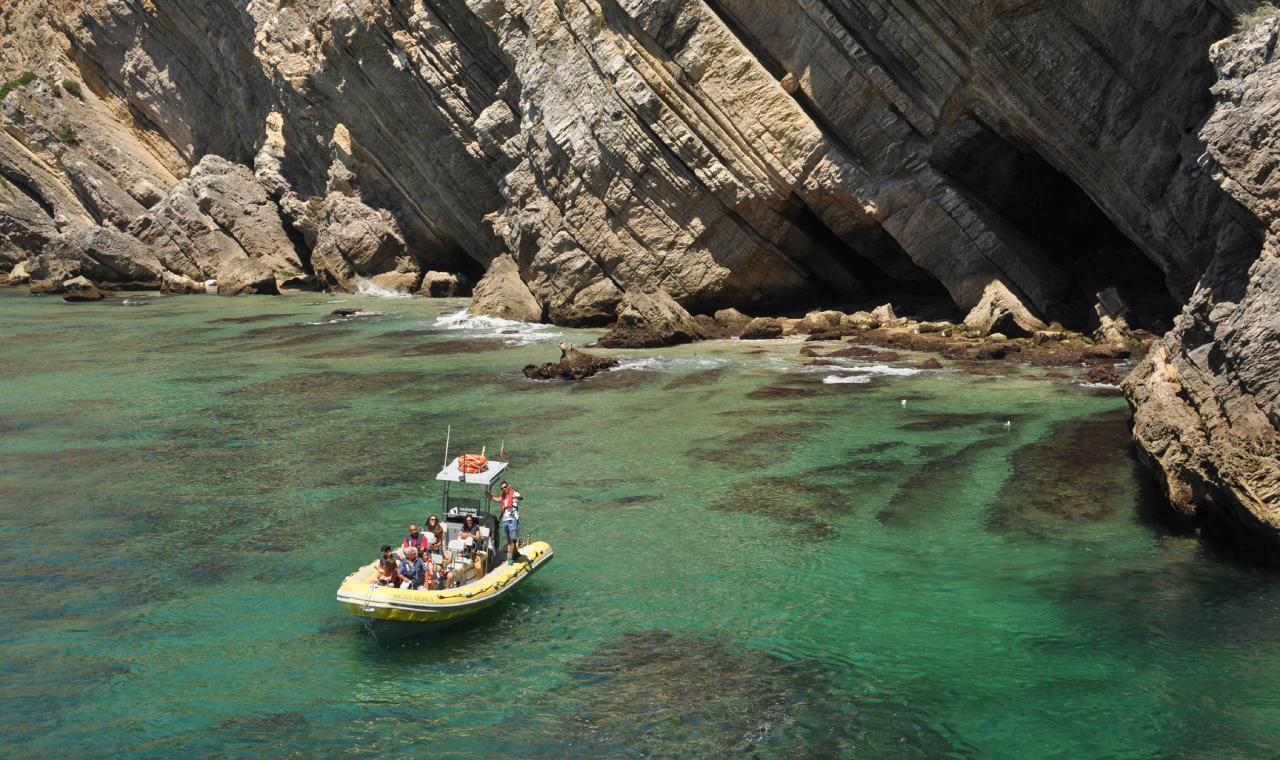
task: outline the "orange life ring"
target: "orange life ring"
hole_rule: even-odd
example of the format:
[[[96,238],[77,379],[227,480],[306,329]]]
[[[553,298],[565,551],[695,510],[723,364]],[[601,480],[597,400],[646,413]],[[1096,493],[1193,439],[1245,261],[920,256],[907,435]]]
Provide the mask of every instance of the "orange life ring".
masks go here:
[[[458,463],[458,467],[461,472],[469,474],[473,474],[482,472],[487,469],[487,459],[484,455],[478,454],[464,454],[459,457]]]

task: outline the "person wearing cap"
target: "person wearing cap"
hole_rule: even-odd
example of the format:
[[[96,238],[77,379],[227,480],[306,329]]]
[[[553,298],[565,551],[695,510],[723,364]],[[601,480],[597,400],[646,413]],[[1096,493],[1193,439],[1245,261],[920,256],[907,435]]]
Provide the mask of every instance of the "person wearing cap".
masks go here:
[[[401,581],[398,571],[398,566],[391,545],[383,545],[382,550],[382,557],[374,564],[377,572],[377,581],[378,585],[397,587]]]
[[[421,589],[425,580],[426,569],[422,560],[418,556],[418,550],[412,546],[405,548],[405,557],[401,562],[398,569],[401,580],[400,588]]]
[[[421,552],[425,550],[429,545],[426,533],[420,532],[416,524],[409,524],[409,532],[402,544],[402,548],[412,547]]]
[[[507,539],[507,564],[511,566],[518,555],[518,538],[519,516],[518,508],[521,497],[520,493],[511,487],[507,482],[503,481],[500,485],[500,492],[498,496],[491,496],[492,501],[501,505],[501,524],[503,532]]]

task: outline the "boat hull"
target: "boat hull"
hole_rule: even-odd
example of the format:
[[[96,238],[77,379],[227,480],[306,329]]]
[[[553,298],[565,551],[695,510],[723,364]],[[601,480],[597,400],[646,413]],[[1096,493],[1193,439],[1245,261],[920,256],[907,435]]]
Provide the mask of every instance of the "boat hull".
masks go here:
[[[374,573],[371,567],[365,567],[345,579],[337,594],[337,599],[348,611],[362,619],[366,627],[378,641],[389,641],[438,630],[470,620],[478,614],[508,598],[531,575],[552,559],[553,552],[546,542],[536,542],[520,549],[522,560],[510,565],[500,565],[481,578],[458,588],[434,591],[387,588],[373,585]]]

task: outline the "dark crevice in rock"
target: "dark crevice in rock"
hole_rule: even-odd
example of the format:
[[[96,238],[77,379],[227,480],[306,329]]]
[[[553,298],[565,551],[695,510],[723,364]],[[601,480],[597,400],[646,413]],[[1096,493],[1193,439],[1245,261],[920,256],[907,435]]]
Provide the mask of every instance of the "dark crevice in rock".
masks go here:
[[[46,215],[52,219],[56,217],[56,213],[52,204],[26,182],[17,176],[4,175],[0,175],[6,180],[19,192],[26,196],[41,208]]]
[[[1164,275],[1078,185],[1033,150],[1006,139],[975,117],[961,116],[933,143],[929,162],[1049,254],[1054,265],[1065,274],[1072,286],[1071,303],[1060,304],[1059,313],[1046,315],[1077,327],[1094,328],[1097,322],[1093,307],[1098,293],[1115,286],[1132,311],[1132,326],[1161,332],[1167,328],[1178,307],[1174,296],[1164,286]]]

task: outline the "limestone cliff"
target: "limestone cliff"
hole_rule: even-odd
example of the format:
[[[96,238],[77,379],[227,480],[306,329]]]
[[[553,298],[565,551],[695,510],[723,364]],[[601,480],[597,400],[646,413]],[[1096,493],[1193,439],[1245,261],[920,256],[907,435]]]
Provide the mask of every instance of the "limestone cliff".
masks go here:
[[[1280,127],[1274,116],[1280,99],[1280,17],[1215,45],[1212,55],[1220,76],[1213,90],[1218,104],[1200,134],[1209,147],[1201,162],[1203,171],[1221,184],[1249,213],[1266,224],[1265,237],[1252,247],[1220,251],[1212,261],[1173,329],[1126,381],[1125,390],[1134,407],[1135,437],[1155,468],[1164,477],[1171,502],[1178,511],[1206,529],[1231,533],[1280,556],[1280,341],[1280,178],[1274,171],[1280,163]]]
[[[689,308],[894,298],[952,302],[966,311],[998,279],[1046,321],[1091,322],[1096,293],[1115,285],[1155,323],[1166,317],[1215,253],[1242,245],[1230,198],[1199,170],[1194,130],[1205,115],[1212,75],[1205,51],[1230,28],[1231,7],[1207,0],[1139,0],[1124,6],[1040,0],[785,0],[248,0],[90,0],[56,3],[16,0],[3,9],[5,77],[31,71],[44,78],[16,88],[3,100],[0,170],[14,190],[0,209],[0,255],[11,264],[57,237],[93,224],[125,230],[208,153],[249,167],[280,209],[304,266],[331,287],[349,288],[356,277],[441,270],[477,275],[499,254],[511,255],[546,317],[559,322],[607,322],[625,290],[661,287]]]
[[[1175,504],[1255,517],[1275,507],[1274,476],[1257,480],[1254,465],[1274,461],[1276,379],[1263,347],[1271,346],[1274,284],[1261,243],[1271,221],[1270,89],[1251,84],[1269,70],[1270,48],[1238,42],[1215,48],[1221,72],[1213,120],[1215,68],[1208,55],[1250,0],[461,0],[8,0],[0,10],[0,271],[15,267],[47,289],[74,277],[191,290],[210,277],[231,292],[268,292],[297,283],[352,290],[365,278],[402,290],[429,291],[445,271],[473,281],[497,262],[480,293],[515,293],[519,314],[569,324],[610,323],[627,293],[665,292],[687,310],[870,302],[969,310],[993,292],[1026,308],[1024,322],[1113,331],[1117,317],[1163,332],[1182,303],[1177,327],[1131,384],[1139,438],[1168,477]],[[1249,452],[1253,459],[1213,458],[1227,450]]]

